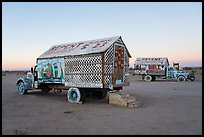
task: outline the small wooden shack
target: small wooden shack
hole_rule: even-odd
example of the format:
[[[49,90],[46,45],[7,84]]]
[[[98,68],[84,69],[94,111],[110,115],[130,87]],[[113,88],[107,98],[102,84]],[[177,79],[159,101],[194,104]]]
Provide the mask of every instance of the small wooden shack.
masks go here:
[[[136,71],[134,72],[137,74],[143,74],[147,72],[147,70],[150,71],[154,71],[154,72],[158,71],[158,73],[161,72],[161,73],[165,73],[165,71],[164,71],[167,66],[169,66],[169,62],[167,57],[155,58],[144,58],[141,57],[137,58],[135,62],[134,67]]]
[[[50,83],[55,84],[55,78],[53,74],[52,77],[48,77],[44,78],[41,72],[42,68],[42,63],[49,62],[49,65],[52,64],[51,62],[60,62],[61,69],[58,69],[58,72],[62,73],[56,77],[63,79],[59,81],[66,87],[88,88],[113,89],[119,89],[129,84],[127,77],[129,66],[129,59],[131,56],[128,50],[121,37],[122,36],[116,36],[112,37],[100,39],[84,41],[55,45],[50,48],[37,58],[37,64],[38,78],[40,83]],[[55,66],[52,67],[55,68]]]

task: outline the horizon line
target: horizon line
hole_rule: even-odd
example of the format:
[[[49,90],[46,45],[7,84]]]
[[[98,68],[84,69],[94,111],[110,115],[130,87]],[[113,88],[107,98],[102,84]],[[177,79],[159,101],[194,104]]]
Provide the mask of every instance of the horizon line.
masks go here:
[[[6,69],[2,69],[2,71],[30,71],[30,69],[21,69],[23,70],[19,69],[10,69],[12,70]],[[202,68],[202,66],[182,66],[181,68],[189,67],[194,68]],[[129,67],[129,69],[131,68],[133,67]]]

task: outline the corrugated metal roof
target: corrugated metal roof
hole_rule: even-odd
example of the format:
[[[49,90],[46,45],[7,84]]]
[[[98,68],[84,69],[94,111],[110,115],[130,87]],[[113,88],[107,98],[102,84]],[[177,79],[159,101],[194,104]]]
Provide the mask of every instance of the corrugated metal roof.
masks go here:
[[[37,58],[43,58],[58,57],[62,56],[77,55],[87,54],[96,53],[104,52],[117,40],[122,36],[114,36],[116,37],[111,37],[107,38],[99,39],[84,41],[69,43],[57,45],[54,45],[40,56]],[[127,51],[129,56],[130,56],[129,52]]]
[[[138,65],[163,65],[168,66],[169,65],[168,58],[167,57],[155,58],[144,58],[140,57],[136,59],[135,64]]]

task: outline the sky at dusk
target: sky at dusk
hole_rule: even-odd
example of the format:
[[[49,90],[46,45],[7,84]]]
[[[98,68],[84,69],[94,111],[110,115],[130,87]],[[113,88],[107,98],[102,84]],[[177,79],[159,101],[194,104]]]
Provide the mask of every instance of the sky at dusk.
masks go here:
[[[67,43],[104,38],[116,36],[121,36],[131,55],[130,62],[130,67],[132,67],[137,57],[168,57],[171,66],[173,62],[179,62],[181,67],[188,66],[194,66],[198,67],[202,66],[202,2],[127,2],[75,2],[62,2],[58,3],[44,2],[26,2],[2,2],[2,70],[21,70],[30,69],[30,67],[35,66],[37,56],[38,57],[53,45]]]

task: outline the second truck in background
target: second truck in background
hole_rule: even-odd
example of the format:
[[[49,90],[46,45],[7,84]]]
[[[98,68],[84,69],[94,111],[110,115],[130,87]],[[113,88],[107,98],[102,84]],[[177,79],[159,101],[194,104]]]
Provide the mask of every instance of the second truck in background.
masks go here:
[[[176,67],[173,67],[169,66],[169,63],[168,58],[164,57],[162,58],[137,58],[134,65],[135,73],[135,74],[140,75],[141,75],[143,80],[148,81],[154,81],[159,77],[163,79],[175,80],[180,81],[186,81],[189,79],[194,82],[195,76],[188,73],[189,72],[184,72],[183,70],[179,69],[179,63],[175,63],[174,66]]]

